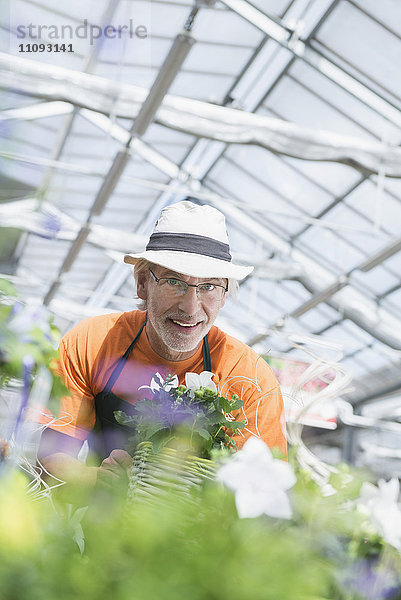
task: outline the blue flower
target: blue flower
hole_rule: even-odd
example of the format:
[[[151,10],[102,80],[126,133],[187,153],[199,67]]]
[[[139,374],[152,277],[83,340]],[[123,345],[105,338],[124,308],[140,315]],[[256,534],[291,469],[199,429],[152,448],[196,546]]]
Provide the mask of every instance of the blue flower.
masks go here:
[[[357,561],[349,568],[341,582],[344,588],[359,595],[366,600],[390,600],[398,595],[400,591],[399,579],[394,571],[378,563],[377,559],[366,559]]]

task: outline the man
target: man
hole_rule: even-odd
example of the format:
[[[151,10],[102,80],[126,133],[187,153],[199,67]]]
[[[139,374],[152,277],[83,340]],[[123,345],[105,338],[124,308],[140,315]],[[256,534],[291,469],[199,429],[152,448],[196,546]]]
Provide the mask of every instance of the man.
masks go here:
[[[121,408],[128,413],[138,398],[138,387],[149,384],[153,373],[176,374],[182,384],[187,372],[211,371],[220,394],[227,396],[236,394],[245,402],[237,417],[246,421],[246,427],[234,438],[239,449],[250,436],[260,437],[271,447],[277,447],[285,454],[286,443],[283,431],[283,403],[278,383],[269,366],[249,347],[221,331],[213,325],[227,294],[236,290],[237,282],[247,276],[254,268],[236,265],[231,261],[224,215],[208,205],[199,206],[187,200],[171,205],[163,210],[144,252],[125,256],[125,263],[133,264],[138,296],[142,301],[142,310],[101,316],[84,320],[65,334],[60,346],[60,371],[72,395],[62,400],[62,414],[43,434],[39,455],[45,468],[54,475],[68,482],[83,483],[90,488],[100,478],[114,479],[130,465],[130,457],[123,450],[126,434],[114,419],[114,412]],[[88,437],[103,460],[101,467],[87,467],[75,458],[83,442]]]

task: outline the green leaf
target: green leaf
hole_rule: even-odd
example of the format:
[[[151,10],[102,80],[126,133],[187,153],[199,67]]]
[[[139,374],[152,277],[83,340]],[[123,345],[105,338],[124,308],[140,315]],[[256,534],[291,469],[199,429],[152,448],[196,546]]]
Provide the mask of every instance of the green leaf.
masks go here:
[[[230,406],[230,410],[234,410],[238,409],[242,407],[244,403],[243,400],[242,400],[238,398],[237,400],[231,401]]]
[[[219,407],[224,411],[222,412],[226,413],[230,412],[231,408],[230,401],[223,397],[219,397],[218,401],[219,405]]]
[[[207,440],[209,440],[211,436],[208,430],[203,428],[196,430],[199,435],[203,438]]]
[[[148,428],[146,432],[146,439],[149,440],[158,433],[162,430],[166,428],[165,427],[160,421],[159,423],[155,423]]]
[[[117,422],[122,425],[126,425],[137,424],[138,420],[139,419],[135,416],[128,416],[124,411],[118,410],[120,411],[114,411],[114,416]]]
[[[246,424],[245,421],[233,421],[229,422],[229,428],[235,431],[238,429],[244,429]]]
[[[9,281],[3,278],[0,278],[0,297],[3,296],[7,296],[16,297],[17,293],[13,284]]]

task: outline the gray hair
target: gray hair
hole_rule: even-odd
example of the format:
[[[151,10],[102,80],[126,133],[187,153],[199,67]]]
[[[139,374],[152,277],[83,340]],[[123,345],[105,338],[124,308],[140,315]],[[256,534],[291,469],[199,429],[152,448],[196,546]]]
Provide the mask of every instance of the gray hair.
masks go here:
[[[134,274],[135,284],[137,284],[138,278],[140,274],[146,271],[150,268],[158,266],[146,259],[142,258],[137,260],[134,266]],[[235,279],[228,278],[228,287],[227,296],[232,296],[236,300],[239,288],[238,281]],[[145,300],[140,300],[138,304],[138,309],[142,311],[146,311],[147,307]],[[138,298],[138,296],[135,297]]]

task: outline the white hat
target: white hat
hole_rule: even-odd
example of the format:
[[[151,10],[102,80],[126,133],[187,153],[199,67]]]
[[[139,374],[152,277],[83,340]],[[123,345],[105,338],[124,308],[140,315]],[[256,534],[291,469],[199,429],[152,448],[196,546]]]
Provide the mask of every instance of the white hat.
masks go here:
[[[189,276],[202,278],[215,277],[230,278],[240,280],[252,272],[253,267],[236,265],[232,263],[224,215],[216,209],[208,205],[201,205],[185,200],[166,207],[162,211],[144,252],[126,255],[123,260],[127,263],[134,264],[140,259],[145,259],[153,263]]]

